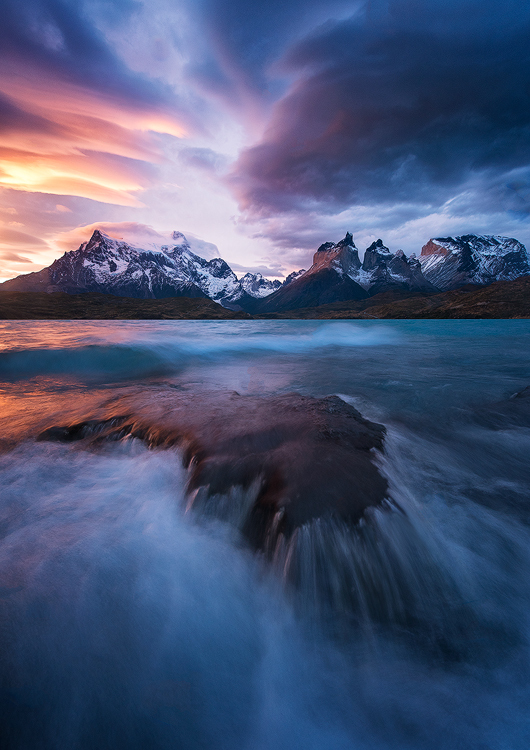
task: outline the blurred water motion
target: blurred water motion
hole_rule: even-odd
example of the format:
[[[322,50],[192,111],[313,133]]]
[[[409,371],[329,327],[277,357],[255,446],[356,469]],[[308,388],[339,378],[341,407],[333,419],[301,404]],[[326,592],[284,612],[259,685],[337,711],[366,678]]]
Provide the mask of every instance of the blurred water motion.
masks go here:
[[[527,321],[448,321],[321,323],[307,321],[197,322],[7,323],[0,324],[0,744],[8,749],[269,750],[287,748],[339,750],[528,748],[530,555],[529,512],[530,399],[522,391],[530,382],[530,326]],[[144,413],[162,414],[173,393],[189,404],[218,405],[217,419],[241,419],[226,394],[276,399],[291,393],[320,398],[335,394],[387,429],[384,452],[370,454],[388,483],[388,506],[373,507],[356,526],[330,517],[310,521],[276,542],[266,555],[253,553],[240,529],[253,488],[226,496],[224,504],[190,503],[181,448],[147,448],[145,440],[129,436],[114,441],[36,442],[35,437],[52,425],[72,425],[90,415],[95,424],[112,410],[141,397]],[[261,438],[274,446],[274,433]]]

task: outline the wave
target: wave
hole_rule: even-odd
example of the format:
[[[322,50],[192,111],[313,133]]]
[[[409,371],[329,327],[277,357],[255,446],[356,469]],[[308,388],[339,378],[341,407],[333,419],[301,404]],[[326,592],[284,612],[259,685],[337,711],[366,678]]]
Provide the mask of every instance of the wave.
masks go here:
[[[174,750],[302,750],[441,750],[495,747],[527,748],[526,653],[516,652],[511,664],[446,663],[427,660],[415,644],[401,647],[392,637],[392,630],[360,632],[343,649],[292,611],[288,600],[255,558],[236,545],[223,526],[199,525],[183,512],[185,477],[174,452],[147,451],[135,440],[100,455],[49,444],[23,444],[9,456],[0,457],[2,545],[0,549],[0,610],[3,637],[0,649],[0,715],[6,748],[55,747]],[[381,517],[387,528],[380,538],[352,537],[338,525],[329,537],[323,526],[296,540],[300,563],[310,577],[317,573],[320,551],[328,558],[331,546],[343,556],[359,555],[353,577],[372,596],[365,614],[374,622],[382,618],[371,610],[383,596],[390,606],[384,619],[410,626],[401,616],[408,599],[393,599],[395,581],[405,573],[411,594],[426,560],[421,554],[414,564],[418,535],[410,537],[399,515]],[[488,545],[496,534],[499,548],[507,543],[524,556],[526,535],[516,534],[487,511],[489,531],[474,518],[474,534]],[[429,611],[441,588],[438,584],[413,596],[414,614],[439,619],[444,611]],[[484,572],[497,579],[496,593],[502,605],[513,568],[503,556]],[[526,624],[519,611],[500,606],[499,615],[523,632]],[[442,569],[452,568],[457,551],[441,534],[441,551],[447,557]],[[479,618],[482,612],[470,600],[469,606]],[[306,567],[308,551],[317,568]],[[395,567],[395,555],[407,565]],[[524,580],[510,585],[527,587]]]
[[[91,378],[107,378],[124,379],[165,375],[177,371],[190,360],[196,357],[214,359],[229,356],[266,353],[285,355],[309,354],[334,347],[348,348],[396,345],[402,339],[397,332],[385,327],[373,327],[340,322],[324,324],[309,332],[297,327],[298,333],[293,333],[290,326],[283,327],[283,332],[271,334],[264,329],[253,332],[243,327],[225,323],[222,327],[209,326],[205,334],[195,338],[191,327],[187,335],[177,335],[163,326],[163,338],[133,329],[122,334],[122,341],[110,342],[99,336],[99,341],[83,346],[12,348],[0,352],[0,377],[11,380],[52,374],[81,375]]]

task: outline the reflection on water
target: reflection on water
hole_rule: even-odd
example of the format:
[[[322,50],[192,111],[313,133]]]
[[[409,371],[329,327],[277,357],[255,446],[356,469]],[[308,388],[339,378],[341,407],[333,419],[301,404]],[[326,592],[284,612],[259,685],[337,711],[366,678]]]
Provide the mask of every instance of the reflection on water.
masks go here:
[[[530,423],[526,401],[508,398],[530,383],[530,325],[525,321],[430,321],[374,323],[236,322],[2,323],[0,330],[0,718],[5,748],[154,750],[399,749],[527,750],[530,742],[529,689],[530,536],[528,526]],[[367,416],[388,426],[385,453],[376,457],[398,511],[371,513],[357,530],[334,522],[313,522],[294,535],[269,564],[251,554],[232,525],[186,513],[185,476],[177,451],[149,451],[138,439],[109,444],[96,451],[79,444],[36,443],[32,438],[48,425],[72,423],[90,412],[96,419],[113,400],[139,391],[155,410],[161,387],[179,394],[209,392],[339,394]]]

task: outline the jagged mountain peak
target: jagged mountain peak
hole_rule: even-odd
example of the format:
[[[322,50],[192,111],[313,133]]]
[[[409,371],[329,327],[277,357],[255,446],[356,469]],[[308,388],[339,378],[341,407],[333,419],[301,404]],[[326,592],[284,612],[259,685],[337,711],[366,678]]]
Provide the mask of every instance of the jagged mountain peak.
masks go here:
[[[285,279],[282,286],[286,286],[307,272],[306,269],[300,269],[299,271],[295,271],[290,273]]]
[[[207,297],[233,309],[240,308],[239,302],[253,296],[260,298],[272,293],[279,282],[275,284],[264,279],[258,281],[256,290],[249,284],[249,289],[244,289],[229,265],[221,257],[208,261],[192,252],[189,242],[183,233],[174,231],[171,238],[176,244],[171,248],[167,245],[145,249],[133,246],[121,239],[112,238],[100,229],[95,229],[88,241],[75,250],[66,253],[42,271],[17,277],[4,283],[0,288],[16,291],[60,291],[71,293],[96,292],[136,298],[159,298],[180,296],[195,297]]]
[[[377,239],[366,249],[361,269],[352,277],[372,295],[385,291],[401,290],[406,291],[434,291],[434,287],[423,276],[419,262],[412,256],[409,260],[401,248],[394,253],[385,245],[381,239]]]
[[[324,253],[328,252],[333,249],[338,250],[347,247],[351,248],[356,249],[356,247],[353,239],[353,235],[349,232],[347,232],[344,238],[336,243],[330,242],[326,242],[319,246],[316,252],[319,253]]]
[[[366,250],[365,252],[375,253],[386,255],[392,255],[392,254],[388,247],[386,247],[381,239],[377,239],[376,241],[372,242],[370,246]]]
[[[331,302],[358,299],[363,299],[368,295],[351,276],[361,266],[357,249],[354,244],[352,234],[348,232],[344,238],[337,243],[329,242],[323,243],[314,254],[313,263],[308,271],[299,271],[291,273],[278,290],[265,299],[248,308],[250,312],[273,312],[315,306]]]
[[[263,302],[256,310],[265,312],[321,304],[326,302],[358,299],[384,291],[396,290],[405,291],[435,291],[434,287],[423,277],[418,259],[408,259],[402,249],[393,254],[378,238],[366,251],[362,265],[351,233],[347,232],[346,236],[337,243],[327,242],[320,245],[313,257],[313,264],[308,271],[295,272],[288,277],[279,291]]]
[[[393,256],[390,250],[383,243],[381,239],[375,241],[366,249],[362,266],[363,271],[370,272],[377,268],[385,268],[388,262]]]
[[[102,230],[96,229],[93,232],[89,240],[81,245],[78,251],[89,253],[93,250],[101,246],[108,247],[118,245],[119,241],[103,232]]]
[[[323,253],[327,252],[331,249],[336,247],[335,243],[331,242],[326,242],[324,243],[318,247],[316,253]]]
[[[87,244],[95,244],[102,241],[118,242],[117,238],[113,238],[102,230],[100,229],[95,229],[90,239]]]
[[[259,273],[247,273],[240,279],[220,256],[207,260],[194,253],[185,235],[178,231],[172,232],[170,245],[149,244],[147,248],[136,247],[121,238],[115,238],[97,228],[88,241],[75,250],[68,252],[41,271],[20,276],[0,284],[1,290],[75,293],[92,292],[139,298],[155,298],[179,296],[208,297],[231,309],[245,309],[251,312],[265,312],[350,299],[358,299],[384,291],[430,292],[457,288],[469,283],[483,285],[499,280],[510,280],[530,273],[530,265],[526,248],[516,239],[504,236],[467,234],[455,237],[431,238],[423,247],[419,259],[412,253],[409,258],[401,249],[393,253],[379,238],[366,249],[362,265],[351,232],[337,243],[325,242],[316,250],[310,270],[293,272],[283,281],[270,281]]]
[[[337,243],[336,242],[336,247],[349,247],[356,248],[355,243],[353,237],[353,236],[350,232],[346,232],[346,234],[344,238]]]
[[[258,272],[254,273],[248,272],[240,279],[240,283],[243,290],[252,297],[260,299],[268,296],[277,290],[282,286],[282,283],[278,280],[271,281],[263,277],[261,273]]]
[[[358,255],[358,251],[354,243],[352,234],[347,232],[344,238],[337,243],[327,242],[321,245],[314,254],[312,267],[306,272],[309,274],[314,274],[325,268],[329,268],[334,270],[340,275],[349,275],[362,266]]]
[[[467,234],[463,236],[432,238],[423,246],[420,257],[421,266],[425,277],[443,291],[457,288],[466,284],[484,285],[496,281],[513,279],[530,273],[530,267],[527,250],[524,245],[514,238],[492,235],[483,235]]]

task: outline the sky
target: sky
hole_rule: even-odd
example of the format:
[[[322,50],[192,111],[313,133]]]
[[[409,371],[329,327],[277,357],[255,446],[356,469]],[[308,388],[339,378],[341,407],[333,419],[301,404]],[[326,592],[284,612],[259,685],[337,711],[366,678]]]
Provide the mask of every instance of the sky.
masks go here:
[[[338,241],[350,230],[361,253],[378,236],[394,251],[417,252],[432,237],[471,233],[508,235],[530,243],[530,3],[511,0],[221,0],[0,0],[0,280],[38,270],[89,237],[95,226],[140,246],[165,243],[173,229],[185,233],[197,253],[208,258],[220,254],[239,275],[249,270],[274,278],[309,265],[315,249],[324,241]]]

